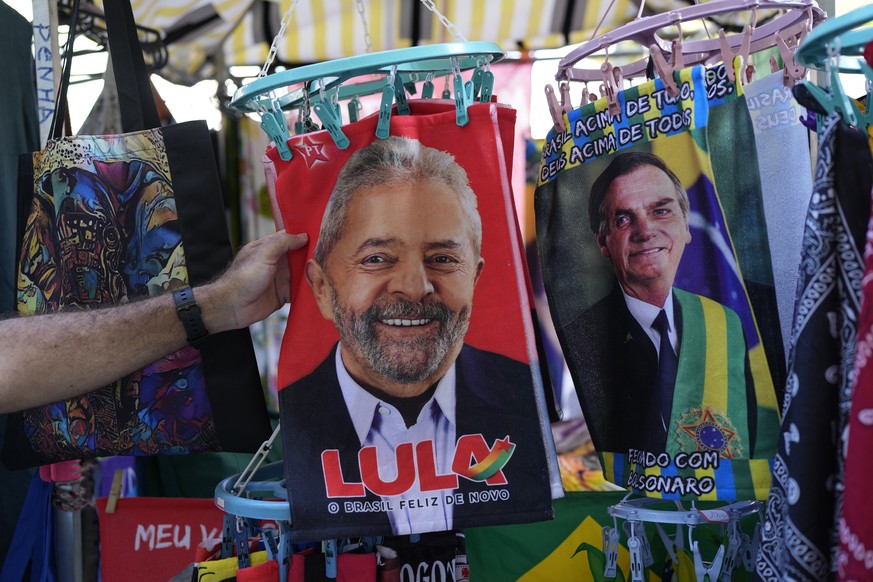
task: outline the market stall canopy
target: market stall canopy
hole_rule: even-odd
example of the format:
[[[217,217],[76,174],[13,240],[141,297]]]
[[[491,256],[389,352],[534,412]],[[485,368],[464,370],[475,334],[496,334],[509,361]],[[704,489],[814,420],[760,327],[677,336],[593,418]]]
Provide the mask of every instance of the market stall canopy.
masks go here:
[[[638,0],[450,0],[421,1],[416,0],[299,0],[277,54],[277,62],[291,66],[366,53],[370,42],[370,51],[380,51],[431,43],[455,40],[426,4],[433,4],[469,40],[492,41],[507,50],[556,48],[587,40],[597,31],[603,33],[635,18],[641,10]],[[216,76],[216,68],[240,65],[261,65],[265,60],[272,41],[292,0],[132,0],[137,23],[164,32],[169,50],[169,62],[160,75],[176,83],[189,84]],[[652,0],[645,5],[646,12],[667,10],[693,3],[689,0]]]

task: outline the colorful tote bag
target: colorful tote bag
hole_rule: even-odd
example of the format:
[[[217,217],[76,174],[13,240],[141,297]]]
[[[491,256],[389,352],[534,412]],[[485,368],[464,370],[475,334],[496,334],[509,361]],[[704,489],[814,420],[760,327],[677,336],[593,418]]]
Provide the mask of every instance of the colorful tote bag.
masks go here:
[[[137,48],[132,12],[126,1],[106,4],[115,75],[120,89],[124,135],[57,137],[32,157],[32,177],[20,181],[21,193],[32,201],[23,234],[19,268],[18,309],[24,315],[101,307],[207,282],[228,266],[232,255],[213,150],[206,123],[197,121],[160,128],[141,55]],[[109,385],[84,396],[31,409],[10,417],[3,455],[8,466],[21,467],[72,459],[114,455],[184,454],[205,451],[253,452],[271,433],[249,330],[236,330],[209,337],[199,350],[189,346]]]
[[[286,479],[295,526],[291,535],[304,540],[367,534],[408,534],[486,524],[542,520],[551,517],[551,498],[562,494],[550,441],[541,381],[538,376],[526,284],[509,189],[500,118],[515,119],[511,109],[493,103],[470,106],[468,126],[456,127],[453,102],[410,101],[411,115],[393,115],[389,139],[376,140],[376,116],[342,127],[351,145],[339,150],[325,131],[295,136],[289,142],[294,158],[284,163],[272,148],[268,152],[280,216],[287,231],[310,233],[308,251],[290,254],[293,302],[280,358],[279,397]],[[390,166],[406,178],[387,174]],[[405,386],[413,398],[400,397]],[[330,196],[337,201],[326,211]]]
[[[718,75],[708,75],[702,66],[677,72],[679,96],[668,95],[660,78],[619,93],[620,115],[611,117],[605,98],[566,114],[565,132],[551,132],[545,145],[535,199],[538,246],[544,280],[555,326],[607,479],[645,495],[673,499],[683,497],[724,500],[765,498],[778,421],[774,386],[745,279],[725,215],[707,141],[710,101],[718,98]]]

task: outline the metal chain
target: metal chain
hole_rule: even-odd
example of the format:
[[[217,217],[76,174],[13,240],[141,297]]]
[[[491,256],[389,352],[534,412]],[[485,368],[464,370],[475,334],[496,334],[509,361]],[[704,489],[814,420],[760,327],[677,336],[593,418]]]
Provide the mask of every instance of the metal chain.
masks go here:
[[[437,17],[440,22],[448,31],[452,35],[454,39],[457,39],[463,42],[467,42],[467,40],[457,27],[442,14],[437,8],[432,0],[421,0],[421,3],[431,12]]]
[[[370,53],[372,50],[372,41],[366,17],[365,8],[362,0],[356,0],[356,7],[362,23],[364,33],[365,45],[365,49],[366,53]]]
[[[262,78],[266,76],[278,51],[280,42],[283,38],[288,25],[289,25],[293,15],[293,12],[300,0],[293,0],[288,9],[283,16],[279,30],[273,40],[266,60],[257,78]]]

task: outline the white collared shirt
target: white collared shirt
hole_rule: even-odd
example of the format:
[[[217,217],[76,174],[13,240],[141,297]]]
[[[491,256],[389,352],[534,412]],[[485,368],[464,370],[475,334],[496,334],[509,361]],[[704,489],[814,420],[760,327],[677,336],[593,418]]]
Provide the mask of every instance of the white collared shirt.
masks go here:
[[[376,446],[380,480],[391,483],[398,475],[395,450],[401,443],[417,443],[429,440],[433,442],[437,475],[452,474],[451,467],[455,450],[456,430],[455,408],[456,402],[456,370],[454,364],[439,382],[433,396],[423,407],[415,424],[407,428],[400,412],[393,406],[381,400],[357,384],[343,365],[340,347],[335,356],[336,370],[344,400],[352,418],[355,431],[363,446]],[[411,489],[400,495],[381,498],[391,506],[388,515],[395,535],[411,534],[413,522],[417,531],[452,530],[452,506],[445,503],[446,496],[453,494],[453,490],[421,492],[418,473]],[[417,461],[413,467],[406,467],[410,471],[416,471]]]
[[[660,357],[660,334],[652,325],[662,309],[666,312],[669,325],[669,330],[668,335],[674,352],[678,354],[678,343],[679,339],[675,324],[674,313],[673,294],[671,289],[668,295],[663,308],[655,306],[630,296],[622,289],[622,293],[629,311],[636,321],[637,321],[653,343],[657,353]]]

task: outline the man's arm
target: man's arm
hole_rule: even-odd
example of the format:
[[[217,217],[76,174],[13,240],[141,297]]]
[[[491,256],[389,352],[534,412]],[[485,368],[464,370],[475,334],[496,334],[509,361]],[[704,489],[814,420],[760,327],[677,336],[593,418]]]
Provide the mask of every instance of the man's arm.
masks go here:
[[[0,321],[0,412],[10,412],[74,397],[112,382],[185,346],[187,342],[185,330],[177,315],[173,296],[169,293],[128,304],[93,310],[14,318]],[[290,282],[286,253],[306,245],[307,235],[293,235],[279,232],[248,244],[242,249],[226,272],[214,281],[193,290],[206,328],[211,334],[244,327],[261,320],[290,300]]]

